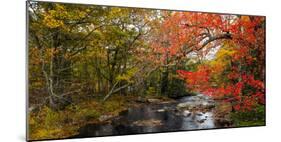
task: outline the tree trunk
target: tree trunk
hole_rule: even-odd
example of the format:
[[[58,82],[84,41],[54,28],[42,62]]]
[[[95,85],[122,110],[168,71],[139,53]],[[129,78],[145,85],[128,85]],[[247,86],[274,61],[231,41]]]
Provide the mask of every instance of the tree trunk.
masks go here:
[[[103,101],[106,101],[112,94],[117,92],[129,86],[129,84],[124,85],[115,89],[115,88],[119,83],[120,82],[116,82],[113,86],[108,94],[104,97]]]

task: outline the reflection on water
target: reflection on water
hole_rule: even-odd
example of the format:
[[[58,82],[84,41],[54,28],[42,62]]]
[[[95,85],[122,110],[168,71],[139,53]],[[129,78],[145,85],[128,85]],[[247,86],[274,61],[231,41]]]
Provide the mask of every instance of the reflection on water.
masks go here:
[[[161,132],[187,130],[204,129],[215,128],[212,111],[208,110],[207,112],[193,111],[185,110],[187,111],[180,111],[176,109],[178,103],[187,102],[193,102],[198,105],[198,101],[203,104],[209,101],[213,101],[209,98],[200,96],[191,96],[189,97],[185,97],[181,99],[177,103],[165,104],[160,104],[156,105],[151,104],[136,108],[131,108],[124,112],[120,114],[118,118],[114,119],[111,124],[90,124],[83,127],[79,130],[79,134],[73,137],[105,136],[110,135],[136,134],[138,133]],[[142,122],[146,122],[139,125],[134,125],[138,122]],[[161,122],[159,124],[153,122]]]

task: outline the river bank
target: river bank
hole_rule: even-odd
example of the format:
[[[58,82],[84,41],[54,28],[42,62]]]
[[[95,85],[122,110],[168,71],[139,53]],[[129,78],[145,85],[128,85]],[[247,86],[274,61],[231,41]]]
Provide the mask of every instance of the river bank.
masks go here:
[[[166,103],[174,100],[167,97],[157,96],[149,96],[141,97],[133,95],[121,96],[116,95],[111,97],[107,101],[103,102],[98,98],[87,99],[68,106],[63,110],[55,111],[51,109],[46,106],[43,106],[35,111],[30,111],[28,116],[29,126],[28,131],[29,129],[30,139],[33,140],[39,139],[66,138],[75,135],[79,134],[79,128],[88,124],[102,124],[109,123],[113,118],[117,116],[122,112],[129,108],[138,107],[147,104],[151,104]]]
[[[237,119],[233,116],[239,113],[232,113],[232,105],[226,102],[212,99],[212,98],[202,94],[197,94],[176,99],[160,96],[146,96],[142,97],[138,96],[113,96],[105,102],[100,101],[96,99],[85,100],[75,105],[71,105],[60,111],[54,111],[45,106],[39,111],[30,113],[29,121],[30,125],[29,129],[32,139],[73,138],[99,136],[118,135],[135,134],[157,132],[166,132],[186,130],[193,130],[231,127],[247,125],[247,122],[243,122],[241,118]],[[258,123],[256,124],[263,125],[262,123]]]

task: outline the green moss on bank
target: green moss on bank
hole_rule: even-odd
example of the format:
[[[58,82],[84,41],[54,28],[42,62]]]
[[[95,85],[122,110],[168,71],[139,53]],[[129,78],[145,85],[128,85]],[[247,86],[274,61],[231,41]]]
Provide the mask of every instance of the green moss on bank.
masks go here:
[[[130,95],[132,96],[124,96],[112,95],[107,101],[103,102],[98,99],[93,99],[85,100],[81,102],[74,105],[70,105],[63,110],[59,111],[55,111],[51,109],[46,106],[42,107],[38,112],[33,112],[29,113],[29,140],[49,139],[66,138],[78,134],[78,129],[83,126],[87,124],[100,123],[105,123],[109,120],[104,120],[98,119],[104,115],[112,117],[117,116],[121,112],[125,110],[130,107],[137,105],[136,101],[138,98],[138,96]],[[154,98],[163,101],[171,100],[169,98],[161,96],[155,96],[145,96],[145,99]]]
[[[113,96],[105,102],[102,102],[95,99],[84,101],[75,105],[71,105],[60,111],[55,111],[51,109],[46,106],[42,107],[38,112],[31,112],[29,115],[29,140],[47,139],[60,138],[65,138],[74,135],[78,133],[78,129],[82,126],[91,123],[99,123],[99,116],[104,115],[116,116],[120,112],[126,109],[128,106],[127,100],[131,100],[131,97],[117,96]]]
[[[232,119],[235,126],[237,127],[254,126],[264,126],[265,124],[265,109],[264,105],[258,105],[257,108],[251,111],[241,112],[235,112],[231,113],[231,119]]]

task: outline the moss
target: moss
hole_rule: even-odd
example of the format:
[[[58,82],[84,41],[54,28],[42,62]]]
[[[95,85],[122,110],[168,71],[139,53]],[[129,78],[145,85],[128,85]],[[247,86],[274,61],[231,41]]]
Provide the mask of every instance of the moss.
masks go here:
[[[33,140],[42,139],[60,138],[64,138],[66,136],[73,135],[77,132],[71,130],[75,129],[75,125],[74,125],[70,127],[65,123],[63,122],[68,118],[67,116],[69,115],[65,115],[65,112],[59,111],[55,111],[45,106],[37,113],[30,113],[29,118],[29,139]]]
[[[241,121],[240,123],[239,121],[239,126],[264,126],[265,125],[265,121]]]
[[[100,99],[96,99],[84,100],[77,104],[73,104],[68,106],[63,110],[59,111],[55,111],[45,106],[39,111],[35,113],[36,112],[29,113],[29,139],[32,140],[47,139],[66,138],[74,135],[78,133],[79,128],[87,124],[94,123],[100,123],[99,116],[106,115],[117,116],[120,112],[126,110],[128,107],[136,105],[137,96],[133,95],[122,96],[118,95],[112,95],[108,100],[104,102],[100,101]],[[156,98],[164,101],[171,100],[167,97],[153,95],[151,96],[147,96],[147,98]]]
[[[259,105],[254,109],[250,111],[240,112],[232,112],[231,114],[231,118],[233,121],[235,126],[239,127],[244,126],[264,126],[265,124],[265,110],[264,105]]]
[[[29,113],[29,139],[32,140],[46,139],[65,138],[78,134],[78,129],[82,126],[92,123],[97,123],[99,122],[98,118],[102,115],[110,115],[114,116],[118,115],[121,111],[125,110],[131,104],[127,102],[130,102],[135,97],[129,96],[113,96],[105,102],[100,102],[99,100],[95,99],[82,101],[82,102],[75,105],[71,105],[60,111],[55,111],[45,106],[38,112],[34,113],[35,112]]]

